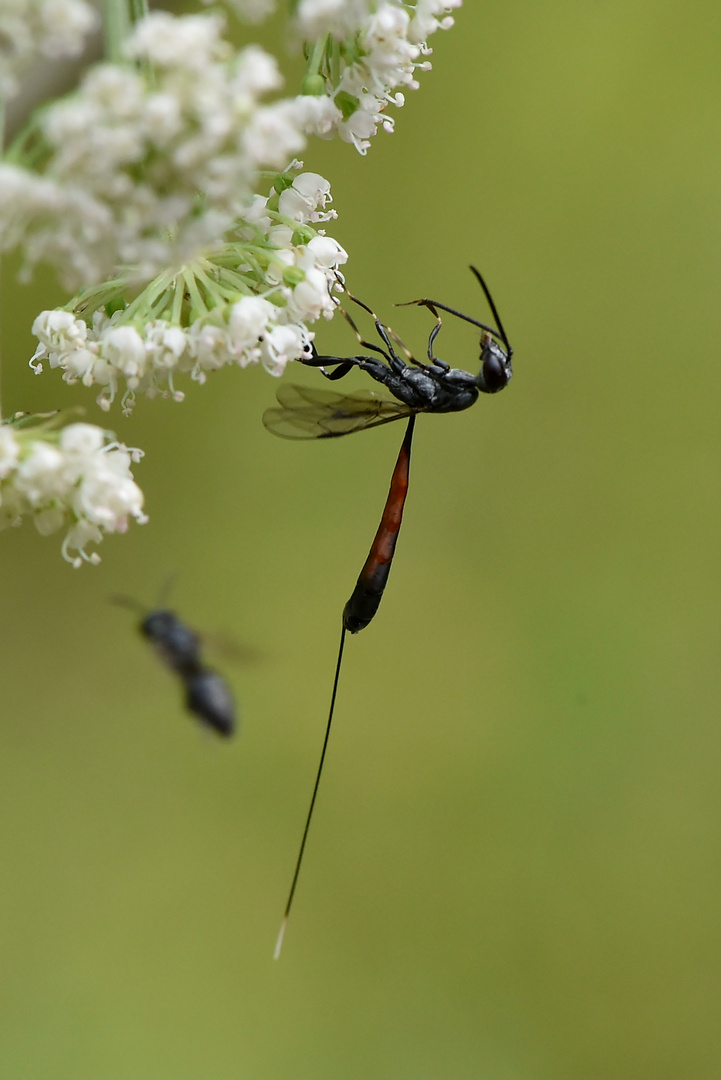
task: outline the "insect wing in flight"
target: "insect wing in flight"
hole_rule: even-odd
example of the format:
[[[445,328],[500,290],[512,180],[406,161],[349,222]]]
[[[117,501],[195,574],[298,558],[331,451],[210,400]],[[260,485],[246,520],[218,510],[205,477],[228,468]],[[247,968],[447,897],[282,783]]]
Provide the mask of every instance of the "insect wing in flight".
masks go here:
[[[372,391],[362,390],[352,394],[344,395],[329,390],[291,384],[280,387],[276,395],[280,406],[267,409],[262,417],[266,428],[277,436],[290,439],[306,439],[340,437],[358,431],[377,426],[410,416],[415,411],[402,402],[379,395]]]

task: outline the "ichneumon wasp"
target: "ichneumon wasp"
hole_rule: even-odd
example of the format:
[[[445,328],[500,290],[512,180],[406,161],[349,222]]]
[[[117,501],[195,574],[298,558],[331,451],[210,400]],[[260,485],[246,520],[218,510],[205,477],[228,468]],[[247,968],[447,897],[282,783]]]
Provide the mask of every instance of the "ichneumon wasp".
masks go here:
[[[378,530],[354,590],[343,611],[341,635],[327,723],[318,769],[285,911],[275,949],[275,958],[279,957],[297,883],[326,754],[333,717],[346,633],[356,633],[367,626],[377,612],[390,571],[408,490],[411,448],[416,416],[420,413],[445,413],[465,410],[475,403],[481,393],[494,394],[506,387],[512,376],[511,360],[513,351],[487,285],[479,271],[473,266],[469,267],[479,283],[497,324],[497,329],[440,302],[425,298],[409,303],[428,308],[437,319],[427,343],[427,363],[416,360],[397,335],[364,303],[348,292],[348,297],[371,316],[384,348],[364,340],[350,315],[342,310],[362,347],[377,355],[357,355],[350,357],[319,355],[313,344],[311,356],[300,361],[307,366],[318,367],[328,380],[337,381],[355,368],[367,373],[394,395],[390,398],[368,390],[345,395],[322,389],[290,385],[281,387],[277,394],[279,406],[265,410],[262,423],[274,434],[287,439],[335,438],[405,418],[409,419]],[[434,354],[434,346],[442,325],[439,309],[481,329],[479,374],[455,369]]]
[[[224,737],[231,737],[236,729],[236,707],[231,691],[222,676],[202,661],[200,636],[185,625],[173,611],[163,607],[148,611],[135,601],[126,597],[116,596],[111,598],[113,602],[142,613],[142,618],[138,626],[140,633],[152,643],[158,656],[179,677],[184,689],[186,709],[204,725]]]

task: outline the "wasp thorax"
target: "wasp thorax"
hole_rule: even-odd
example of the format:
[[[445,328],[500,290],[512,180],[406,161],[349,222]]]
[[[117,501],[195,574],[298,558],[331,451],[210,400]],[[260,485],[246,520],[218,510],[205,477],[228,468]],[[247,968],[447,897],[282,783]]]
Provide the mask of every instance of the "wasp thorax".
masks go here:
[[[142,633],[151,640],[163,659],[170,667],[179,672],[196,667],[200,661],[200,643],[197,635],[182,623],[173,612],[166,610],[158,610],[148,614],[142,622],[140,628]]]

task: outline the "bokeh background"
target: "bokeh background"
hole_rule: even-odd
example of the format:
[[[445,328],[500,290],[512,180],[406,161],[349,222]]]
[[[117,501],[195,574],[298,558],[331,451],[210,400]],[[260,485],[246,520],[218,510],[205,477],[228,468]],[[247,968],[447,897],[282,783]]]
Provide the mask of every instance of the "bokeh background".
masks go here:
[[[348,282],[421,353],[431,321],[426,312],[390,306],[426,294],[484,319],[484,303],[466,265],[473,260],[487,276],[516,352],[511,387],[460,415],[419,419],[409,500],[390,585],[376,621],[348,645],[327,769],[281,962],[271,960],[322,739],[342,610],[372,540],[403,430],[395,425],[334,442],[295,444],[273,439],[259,422],[278,385],[264,371],[221,371],[179,405],[141,402],[132,420],[110,417],[122,438],[148,452],[137,473],[152,521],[102,545],[103,565],[74,572],[31,526],[1,535],[2,659],[0,666],[0,1076],[15,1080],[220,1080],[232,1077],[367,1080],[664,1080],[718,1078],[721,1055],[721,723],[721,444],[719,335],[721,8],[699,0],[563,0],[466,3],[452,32],[434,36],[434,69],[364,160],[339,142],[312,146],[305,165],[331,178],[340,219],[331,229],[349,251]],[[243,734],[230,745],[203,734],[181,709],[179,689],[136,633],[133,613],[107,603],[119,591],[150,605],[174,573],[173,604],[193,626],[231,637],[257,655],[243,666],[213,654],[241,701]],[[95,420],[92,391],[70,391],[51,373],[35,379],[26,367],[35,313],[64,299],[49,275],[21,290],[4,264],[3,408],[41,410],[82,400]],[[446,322],[438,350],[451,363],[476,371],[478,343],[471,327]],[[321,351],[353,352],[350,330],[340,320],[319,330]]]

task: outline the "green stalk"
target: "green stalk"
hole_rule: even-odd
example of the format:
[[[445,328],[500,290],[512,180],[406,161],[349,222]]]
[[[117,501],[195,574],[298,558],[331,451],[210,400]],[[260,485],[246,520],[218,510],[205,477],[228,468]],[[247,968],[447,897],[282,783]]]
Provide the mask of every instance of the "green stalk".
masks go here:
[[[174,293],[172,313],[172,317],[171,321],[176,325],[180,325],[183,304],[185,293],[184,281],[177,277],[173,285]]]
[[[5,104],[4,99],[0,98],[0,157],[4,144],[5,114]],[[1,398],[0,400],[0,423],[2,419]],[[0,354],[0,370],[1,368],[1,352]]]
[[[329,39],[327,35],[319,38],[314,42],[312,53],[309,59],[306,71],[301,83],[301,93],[312,95],[321,95],[325,93],[325,80],[322,75],[321,71]]]
[[[145,17],[148,13],[148,5],[147,0],[130,0],[130,9],[132,22],[134,23]]]
[[[104,11],[103,24],[103,32],[105,48],[105,58],[109,61],[115,63],[123,62],[122,46],[129,33],[132,23],[132,18],[129,6],[129,0],[103,0]]]
[[[103,24],[105,47],[105,57],[109,62],[120,63],[124,62],[123,45],[131,30],[133,25],[148,13],[147,0],[103,0],[104,13]]]
[[[204,302],[200,293],[192,270],[187,268],[183,270],[182,275],[186,284],[191,303],[189,315],[189,324],[198,318],[208,314],[208,309]]]

